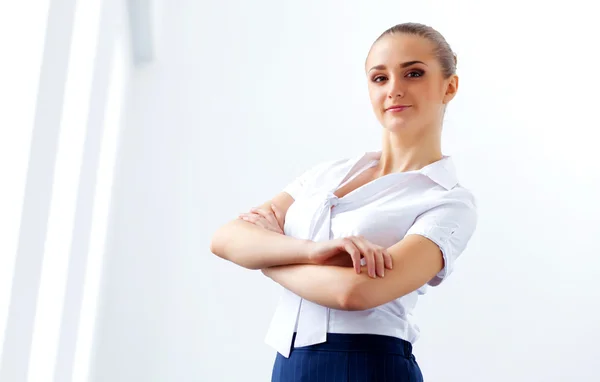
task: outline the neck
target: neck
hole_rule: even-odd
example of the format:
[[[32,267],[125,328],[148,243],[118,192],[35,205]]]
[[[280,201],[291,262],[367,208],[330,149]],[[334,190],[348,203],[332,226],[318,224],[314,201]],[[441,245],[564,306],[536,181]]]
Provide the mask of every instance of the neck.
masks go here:
[[[378,167],[378,171],[380,176],[386,175],[392,173],[418,170],[426,166],[439,160],[443,157],[441,149],[441,129],[426,129],[429,131],[434,131],[434,133],[419,135],[404,133],[405,134],[394,133],[384,129],[382,143],[382,151],[380,161]]]

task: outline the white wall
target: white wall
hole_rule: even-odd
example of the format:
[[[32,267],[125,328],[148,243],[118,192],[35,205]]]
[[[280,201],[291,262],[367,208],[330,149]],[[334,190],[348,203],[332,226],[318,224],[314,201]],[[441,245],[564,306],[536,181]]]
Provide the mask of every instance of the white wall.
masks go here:
[[[600,173],[596,156],[599,123],[597,113],[599,78],[592,38],[600,33],[588,2],[481,2],[451,1],[405,2],[377,0],[367,2],[315,1],[304,2],[258,1],[200,2],[190,1],[160,2],[157,61],[134,74],[119,162],[94,364],[93,381],[268,381],[274,352],[262,342],[280,290],[258,272],[244,270],[213,257],[208,250],[210,236],[219,225],[277,193],[286,183],[315,162],[377,148],[381,132],[370,110],[363,71],[363,61],[372,40],[387,27],[400,22],[417,21],[433,25],[445,35],[459,55],[460,93],[450,107],[445,126],[444,151],[455,157],[462,183],[476,192],[480,207],[479,228],[449,281],[423,298],[416,310],[423,336],[416,344],[416,355],[427,381],[596,381],[600,314],[597,309],[600,244],[594,239],[600,232]]]

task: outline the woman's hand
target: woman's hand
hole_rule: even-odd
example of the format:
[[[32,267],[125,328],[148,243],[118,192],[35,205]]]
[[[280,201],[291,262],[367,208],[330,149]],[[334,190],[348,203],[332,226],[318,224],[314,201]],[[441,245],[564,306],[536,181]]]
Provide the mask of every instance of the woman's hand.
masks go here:
[[[239,215],[239,218],[245,221],[249,222],[258,226],[266,229],[280,234],[284,234],[283,229],[283,218],[281,212],[274,204],[271,204],[271,208],[268,210],[257,208],[252,208],[249,213],[243,213]]]
[[[365,260],[369,276],[373,278],[377,276],[384,277],[384,268],[392,269],[392,259],[387,249],[372,243],[361,236],[353,236],[349,237],[319,242],[315,242],[312,246],[309,256],[310,261],[316,264],[325,265],[333,265],[348,264],[347,258],[349,257],[356,272],[361,274],[361,259]]]
[[[366,264],[369,276],[375,278],[376,276],[383,277],[385,268],[392,269],[392,259],[386,248],[373,244],[360,235],[320,242],[311,243],[311,247],[309,250],[309,261],[314,264],[322,265],[353,266],[356,272],[360,275],[362,266],[361,259]],[[252,208],[249,213],[241,213],[238,218],[268,230],[284,235],[282,214],[276,206],[272,204],[270,209],[266,210],[263,208]]]

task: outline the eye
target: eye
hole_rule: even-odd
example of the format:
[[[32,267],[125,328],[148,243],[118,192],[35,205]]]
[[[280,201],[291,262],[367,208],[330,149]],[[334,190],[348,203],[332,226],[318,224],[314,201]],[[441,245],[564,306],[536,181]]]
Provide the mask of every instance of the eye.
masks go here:
[[[410,78],[418,78],[423,76],[425,72],[422,70],[419,69],[415,70],[411,70],[406,76]]]
[[[378,75],[374,77],[373,76],[372,81],[377,83],[385,81],[387,78],[385,76],[381,75]]]

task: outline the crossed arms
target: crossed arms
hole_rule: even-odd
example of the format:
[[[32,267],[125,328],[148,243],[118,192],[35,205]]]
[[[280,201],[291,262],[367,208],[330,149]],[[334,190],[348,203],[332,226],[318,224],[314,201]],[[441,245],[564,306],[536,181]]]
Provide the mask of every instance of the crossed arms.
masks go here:
[[[318,243],[286,236],[281,232],[287,211],[294,200],[289,194],[282,192],[249,214],[254,218],[239,218],[225,224],[214,233],[210,247],[212,253],[245,268],[262,270],[265,275],[285,288],[305,299],[330,308],[342,310],[367,310],[399,298],[415,290],[428,282],[443,268],[444,263],[440,248],[432,241],[420,235],[409,235],[388,248],[378,247],[362,238],[347,238]],[[361,267],[360,258],[367,260],[367,264]]]

